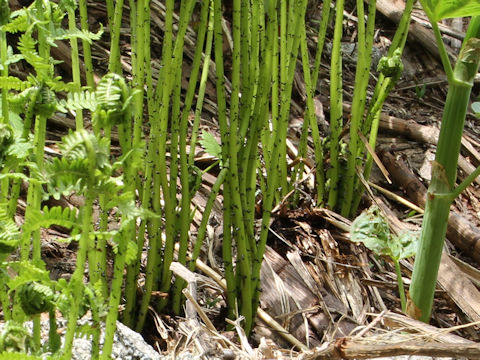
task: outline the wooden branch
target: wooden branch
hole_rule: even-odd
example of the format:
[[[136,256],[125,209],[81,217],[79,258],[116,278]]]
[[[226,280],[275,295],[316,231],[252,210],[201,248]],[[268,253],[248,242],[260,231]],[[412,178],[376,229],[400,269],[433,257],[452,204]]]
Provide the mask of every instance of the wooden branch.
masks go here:
[[[471,358],[480,358],[480,344],[475,343],[469,344],[447,343],[429,343],[408,341],[386,344],[369,344],[362,342],[353,341],[346,338],[342,338],[331,343],[324,349],[319,350],[310,355],[307,355],[304,359],[312,360],[333,359],[365,359],[403,355],[429,356],[436,357]]]
[[[403,161],[396,159],[390,152],[383,152],[379,156],[392,177],[392,179],[398,186],[402,187],[410,199],[419,206],[424,207],[426,197],[427,189],[420,181],[410,170]],[[447,237],[453,244],[480,263],[480,229],[473,225],[466,219],[455,212],[451,212],[448,220]]]
[[[409,36],[415,41],[421,44],[422,48],[427,50],[430,54],[434,55],[438,59],[440,59],[439,51],[437,46],[435,37],[432,30],[423,26],[423,25],[414,20],[410,25],[409,30]],[[402,0],[377,0],[376,4],[377,10],[392,21],[398,24],[405,8],[405,2]],[[452,59],[456,57],[453,51],[447,46],[447,51],[450,58]]]

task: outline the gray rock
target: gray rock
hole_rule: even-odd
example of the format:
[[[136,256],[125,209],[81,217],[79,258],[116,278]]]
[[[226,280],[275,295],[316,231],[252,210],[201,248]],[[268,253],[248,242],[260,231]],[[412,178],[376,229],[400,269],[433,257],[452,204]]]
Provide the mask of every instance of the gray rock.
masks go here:
[[[146,343],[142,336],[121,323],[117,321],[117,330],[115,334],[111,358],[117,360],[157,360],[164,359],[164,357],[154,350],[150,345]],[[72,360],[87,360],[91,358],[91,341],[87,338],[76,338],[74,340],[72,352]],[[102,347],[103,341],[103,334],[102,332],[100,349]]]

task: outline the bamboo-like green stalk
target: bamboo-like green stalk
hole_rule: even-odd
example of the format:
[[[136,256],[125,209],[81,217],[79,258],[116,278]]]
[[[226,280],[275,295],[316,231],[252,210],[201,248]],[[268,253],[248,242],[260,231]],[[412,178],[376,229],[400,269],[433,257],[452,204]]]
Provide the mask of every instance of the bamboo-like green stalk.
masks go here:
[[[367,98],[367,89],[370,72],[371,62],[371,55],[373,47],[373,41],[375,26],[375,17],[376,1],[374,0],[369,2],[369,10],[367,24],[365,24],[365,17],[363,0],[357,0],[357,10],[358,24],[357,29],[358,47],[358,57],[356,69],[353,99],[352,104],[350,127],[349,153],[347,163],[347,168],[344,175],[344,196],[342,200],[341,212],[343,216],[349,216],[351,211],[351,207],[354,191],[355,170],[359,164],[357,156],[359,143],[360,141],[358,134],[363,119]]]
[[[384,74],[380,74],[372,97],[370,103],[366,118],[360,128],[362,133],[366,136],[370,134],[369,139],[370,146],[375,147],[381,109],[388,93],[393,87],[395,80],[392,84],[392,78],[386,78]],[[402,53],[407,39],[411,13],[413,8],[414,0],[407,0],[404,11],[387,54],[388,57],[393,57],[395,51]],[[354,214],[358,208],[364,188],[362,183],[356,178],[354,186],[355,190],[350,211],[350,214]],[[366,148],[359,143],[357,147],[357,159],[362,159]],[[367,159],[367,164],[364,173],[364,178],[368,179],[370,175],[371,161]]]
[[[319,131],[317,126],[315,126],[316,122],[314,108],[312,108],[313,114],[306,113],[306,118],[310,118],[308,122],[302,124],[302,132],[298,148],[298,159],[303,158],[306,154],[309,131],[310,126],[312,130],[312,138],[314,145],[316,168],[316,180],[317,202],[319,204],[323,203],[323,199],[325,190],[325,175],[323,167],[323,146]],[[301,45],[303,69],[304,75],[308,72],[311,79],[310,94],[307,91],[307,103],[309,95],[313,98],[318,80],[319,72],[323,50],[330,14],[331,0],[323,1],[321,18],[317,36],[317,48],[312,72],[310,74],[310,64],[308,58],[308,53],[306,45],[306,28],[302,33],[302,41]],[[295,183],[299,175],[304,170],[304,165],[301,160],[293,171],[290,182]],[[306,108],[310,113],[309,109],[314,103]]]
[[[113,73],[121,74],[120,51],[120,44],[119,42],[120,38],[120,34],[121,24],[123,12],[123,6],[124,0],[118,0],[115,2],[115,6],[113,18],[113,22],[109,22],[111,35],[110,49],[109,66],[109,71]]]
[[[197,95],[197,99],[194,116],[193,126],[192,126],[190,142],[190,152],[188,162],[188,166],[193,166],[194,164],[195,152],[201,115],[207,82],[211,56],[213,40],[213,6],[212,1],[209,1],[209,17],[207,25],[207,35],[203,62],[203,66]]]
[[[237,276],[237,282],[242,290],[241,294],[237,294],[241,299],[239,307],[240,312],[245,318],[244,329],[250,329],[252,325],[252,308],[251,300],[252,296],[250,263],[252,258],[251,249],[246,238],[245,229],[242,218],[243,214],[242,203],[240,195],[238,167],[238,151],[240,147],[237,131],[239,127],[239,110],[241,51],[241,4],[239,0],[234,0],[233,5],[233,42],[232,65],[232,91],[230,101],[230,118],[228,129],[224,129],[223,145],[227,147],[228,151],[229,171],[226,181],[228,190],[225,196],[229,196],[231,203],[231,213],[233,230],[232,233],[236,241],[237,249]]]
[[[180,226],[179,233],[179,244],[178,261],[182,264],[186,264],[186,260],[188,247],[188,233],[190,229],[190,209],[191,199],[189,183],[190,173],[188,165],[187,143],[188,125],[188,117],[193,101],[196,86],[200,69],[202,52],[208,23],[209,0],[203,1],[200,17],[200,25],[197,37],[196,47],[186,96],[179,125],[179,146],[180,168],[180,181],[182,185],[181,192],[180,211],[179,222]],[[185,282],[178,277],[175,282],[175,289],[172,297],[173,309],[175,313],[180,313],[182,294],[182,290]],[[179,112],[180,92],[180,83],[177,83],[178,93],[177,91],[178,110]],[[186,8],[186,11],[192,11],[194,3],[190,3],[191,9]],[[186,16],[190,17],[190,12],[187,12]],[[175,190],[177,186],[172,186]],[[180,75],[180,68],[178,72]]]
[[[82,40],[83,52],[83,58],[85,69],[86,82],[88,87],[93,90],[95,86],[93,74],[93,68],[91,51],[91,47],[89,42],[85,40]],[[89,30],[88,21],[87,0],[79,0],[78,4],[79,6],[80,22],[82,30]],[[111,3],[111,1],[107,1],[107,3]]]
[[[132,148],[138,147],[140,143],[142,135],[143,115],[144,110],[145,64],[146,52],[150,51],[145,42],[145,34],[144,27],[149,27],[150,21],[150,4],[149,0],[139,0],[134,4],[135,10],[135,21],[131,23],[135,24],[135,40],[132,46],[132,53],[134,53],[136,58],[133,74],[133,86],[136,92],[135,97],[133,132]],[[137,268],[139,268],[144,241],[144,225],[140,228],[143,230],[137,232],[137,261],[128,266],[125,295],[126,299],[123,321],[126,325],[132,327],[134,319],[133,313],[135,305],[136,293]],[[136,164],[140,162],[139,154],[136,150],[131,161],[133,173],[130,175],[133,189],[141,188],[139,179],[134,169]],[[141,193],[139,198],[143,198],[143,193]]]
[[[159,86],[153,88],[152,74],[151,67],[147,66],[146,75],[148,112],[151,126],[145,164],[144,182],[147,187],[143,193],[142,203],[149,207],[156,214],[161,214],[160,201],[160,172],[166,170],[166,162],[160,158],[160,137],[166,137],[166,120],[159,120],[159,103],[163,95],[163,91],[167,91],[167,87]],[[162,275],[161,233],[161,223],[159,218],[151,218],[146,225],[144,220],[142,224],[142,229],[147,228],[148,232],[148,245],[145,290],[140,306],[136,326],[137,332],[142,330],[150,302],[152,290],[156,287],[156,282]],[[170,70],[173,47],[172,43],[173,35],[173,0],[166,1],[165,29],[162,53],[162,67],[158,77],[158,82],[168,81],[167,76]],[[166,226],[170,233],[166,229],[166,236],[172,236],[171,225],[172,217],[170,213],[173,209],[170,203],[170,197],[165,197]],[[150,52],[147,51],[145,61],[148,65],[150,58]],[[145,35],[147,49],[149,44],[149,38]],[[143,237],[143,230],[137,235]],[[137,243],[144,240],[138,238]],[[157,159],[161,161],[160,165]]]
[[[88,250],[90,243],[90,235],[92,227],[91,223],[93,211],[93,206],[96,196],[96,191],[85,191],[85,202],[81,213],[82,229],[77,252],[76,267],[71,279],[72,288],[71,299],[71,307],[68,316],[67,328],[66,330],[62,358],[66,360],[71,360],[73,339],[77,328],[77,322],[81,304],[82,304],[84,286],[83,279]],[[96,162],[95,153],[90,142],[85,142],[89,164],[89,174],[94,174]],[[89,176],[87,189],[93,189],[94,185],[93,176]]]
[[[434,293],[447,225],[452,197],[442,195],[451,193],[455,194],[454,188],[456,180],[458,156],[460,149],[464,123],[474,78],[478,70],[480,63],[480,35],[479,27],[480,17],[474,17],[471,21],[471,25],[478,29],[476,33],[468,32],[469,38],[464,39],[465,43],[451,74],[448,70],[449,65],[445,64],[447,74],[449,82],[449,88],[445,105],[435,159],[432,168],[432,179],[428,189],[419,247],[416,256],[410,289],[410,297],[407,307],[407,312],[412,316],[426,322],[429,321],[433,303]],[[439,45],[440,52],[445,52],[444,47]],[[441,57],[445,61],[446,53]]]
[[[10,8],[7,0],[2,0],[0,3],[0,62],[3,67],[1,74],[3,77],[7,77],[9,72],[7,61],[7,43],[6,32],[3,31],[1,27],[9,22]],[[8,94],[8,89],[4,88],[1,91],[2,110],[1,123],[4,124],[10,124],[9,117]],[[0,181],[0,198],[2,203],[6,202],[8,198],[10,184],[9,180],[6,178]],[[10,210],[7,212],[13,216],[13,212]],[[11,197],[14,197],[13,189]],[[16,207],[16,197],[15,200],[15,209]],[[9,205],[9,209],[13,206]],[[15,186],[11,187],[15,188]]]
[[[267,179],[268,187],[263,199],[263,210],[261,228],[256,252],[257,256],[253,261],[252,277],[254,293],[252,301],[253,305],[252,308],[256,310],[259,303],[260,289],[259,285],[260,281],[260,270],[267,241],[274,198],[277,190],[279,169],[279,163],[286,162],[286,158],[282,151],[280,144],[285,142],[287,137],[287,128],[291,94],[296,61],[301,40],[301,26],[303,25],[307,2],[305,1],[300,1],[295,3],[293,20],[294,18],[292,33],[296,34],[291,40],[288,53],[290,57],[288,73],[285,79],[285,83],[281,84],[280,89],[281,90],[279,119],[277,129],[274,135],[274,140],[272,144],[272,151],[270,164],[268,164]],[[280,7],[282,8],[282,0],[280,0]]]
[[[223,40],[221,0],[213,0],[214,18],[214,49],[217,79],[216,86],[217,102],[218,120],[220,127],[222,142],[222,159],[228,159],[229,152],[228,147],[228,141],[226,107],[225,82],[224,75],[223,50]],[[224,186],[223,199],[224,210],[223,213],[223,239],[222,254],[225,270],[225,277],[227,285],[227,291],[228,317],[233,318],[236,307],[236,288],[233,264],[233,255],[231,225],[231,200],[229,192],[229,186]],[[230,164],[225,162],[225,168],[230,169]]]
[[[325,179],[323,165],[324,156],[323,155],[323,147],[315,115],[315,108],[313,100],[314,92],[314,83],[312,83],[310,68],[310,63],[308,53],[307,40],[305,26],[302,26],[302,32],[301,47],[303,71],[307,97],[307,109],[304,121],[302,134],[308,134],[307,128],[310,128],[312,133],[312,139],[314,144],[314,148],[316,167],[316,185],[318,201],[322,203],[323,197],[324,185]],[[302,140],[302,147],[305,151],[307,143],[305,135]],[[321,51],[321,49],[317,49],[317,52]],[[299,169],[303,169],[302,165]]]
[[[0,17],[1,15],[0,24],[0,60],[3,67],[1,74],[3,77],[7,77],[9,72],[7,61],[7,45],[6,32],[2,30],[2,26],[8,23],[10,12],[8,1],[2,0],[0,3]],[[8,96],[8,89],[2,88],[1,92],[2,106],[2,123],[9,124],[9,110],[7,98]]]
[[[338,188],[340,168],[339,159],[339,151],[340,147],[339,140],[343,125],[343,99],[342,76],[342,63],[341,48],[343,28],[343,20],[344,0],[338,0],[336,3],[336,12],[334,32],[331,59],[330,88],[330,169],[326,172],[330,183],[328,199],[328,206],[333,209],[337,204],[339,188]]]
[[[34,145],[35,161],[40,174],[44,168],[44,152],[46,133],[46,126],[47,118],[45,114],[39,114],[35,117],[34,140]],[[26,209],[25,218],[31,216],[29,211],[41,210],[42,190],[41,184],[37,183],[31,183],[27,193],[27,204],[32,205]],[[28,240],[32,235],[32,262],[41,262],[41,247],[40,230],[36,230],[31,234],[23,234],[23,246],[28,245]],[[37,27],[38,43],[38,54],[45,59],[50,58],[50,46],[47,41],[47,30],[41,26]],[[35,348],[40,348],[40,319],[38,315],[33,318],[33,340]],[[37,13],[40,21],[45,18],[45,14],[51,11],[49,4],[40,0],[36,0],[35,5]],[[53,73],[53,65],[37,74],[38,78],[42,80],[49,78]],[[28,256],[28,249],[23,248],[23,260],[26,260]]]
[[[169,292],[171,287],[171,274],[170,265],[173,260],[175,240],[175,211],[174,209],[176,201],[176,178],[174,183],[168,182],[167,174],[164,170],[166,167],[167,131],[169,112],[169,103],[175,86],[179,85],[183,53],[184,39],[195,2],[190,0],[183,4],[174,48],[170,66],[166,74],[165,80],[168,84],[163,90],[162,99],[160,109],[160,131],[159,156],[158,165],[162,172],[159,175],[162,188],[163,199],[165,203],[165,218],[166,240],[163,256],[162,273],[160,284],[160,290],[164,292]],[[180,245],[179,258],[185,264],[186,250],[187,246],[186,241],[186,236],[184,236]],[[180,112],[174,108],[179,106],[179,98],[180,94],[179,87],[173,94],[173,112],[178,114]],[[178,159],[172,159],[170,167],[176,167]],[[159,310],[167,303],[161,300],[159,304]],[[177,307],[179,311],[179,303]],[[175,191],[172,191],[172,186]]]
[[[73,82],[77,85],[77,90],[79,91],[81,87],[80,70],[79,55],[78,42],[77,38],[70,39],[71,54],[71,58],[72,64],[71,63],[72,73],[72,78]],[[76,23],[75,6],[68,6],[67,9],[69,30],[76,30]],[[75,114],[75,123],[76,129],[83,129],[83,113],[81,109],[78,109]],[[73,4],[76,5],[76,3]]]
[[[211,189],[210,195],[205,206],[202,219],[198,229],[197,236],[192,253],[189,267],[192,272],[195,268],[195,262],[198,258],[200,254],[201,248],[206,234],[207,226],[210,214],[217,196],[224,181],[228,172],[228,168],[223,168],[218,175],[216,180],[214,184]]]

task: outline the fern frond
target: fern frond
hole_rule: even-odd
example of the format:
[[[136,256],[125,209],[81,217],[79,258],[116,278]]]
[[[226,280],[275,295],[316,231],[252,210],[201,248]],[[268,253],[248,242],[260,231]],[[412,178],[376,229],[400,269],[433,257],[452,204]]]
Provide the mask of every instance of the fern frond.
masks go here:
[[[37,70],[48,70],[51,65],[48,59],[44,59],[43,57],[39,56],[36,50],[37,41],[32,37],[31,33],[27,32],[20,36],[18,43],[18,49],[24,57],[26,61],[30,64]]]
[[[64,82],[61,77],[55,77],[57,78],[49,79],[45,79],[45,83],[52,91],[59,92],[68,92],[66,93],[79,91],[79,86],[77,83],[71,82]]]
[[[7,49],[7,58],[5,64],[5,65],[9,66],[7,65],[13,64],[25,58],[20,54],[14,54],[11,46],[8,46]]]
[[[18,352],[12,353],[14,352],[2,352],[4,353],[0,353],[0,360],[44,360],[45,358],[39,356],[29,355],[24,353]],[[51,359],[51,357],[47,357],[47,359]]]
[[[42,211],[38,210],[31,210],[30,214],[25,221],[23,227],[23,231],[28,232],[32,232],[41,228],[48,228],[53,225],[56,225],[71,229],[78,226],[78,210],[75,208],[71,209],[66,207],[57,206],[49,208],[45,206]]]
[[[50,278],[49,273],[44,266],[40,268],[40,264],[35,264],[31,261],[22,261],[18,262],[10,262],[9,265],[12,269],[16,271],[19,275],[15,277],[10,279],[7,284],[10,292],[16,290],[20,286],[26,283],[34,281],[46,284],[48,284],[51,282]]]
[[[90,43],[100,39],[103,33],[103,27],[101,27],[99,31],[95,33],[85,30],[75,29],[69,29],[57,28],[52,31],[49,36],[49,39],[53,41],[62,40],[79,39],[84,40]]]
[[[22,308],[26,315],[34,315],[43,313],[51,310],[54,305],[53,303],[54,299],[54,292],[51,287],[34,281],[30,281],[23,284],[18,288],[17,293]]]
[[[0,351],[3,353],[0,355],[6,355],[5,359],[13,359],[17,358],[8,356],[9,354],[14,353],[19,353],[24,355],[31,350],[33,345],[32,338],[29,331],[22,325],[24,324],[14,321],[7,321],[4,326],[0,335]],[[25,355],[22,359],[28,358]]]
[[[19,138],[21,139],[15,139],[15,142],[10,145],[5,153],[9,156],[15,157],[18,160],[27,158],[30,152],[33,148],[33,143],[30,141],[24,141],[26,140]]]
[[[67,196],[74,192],[80,192],[85,187],[86,183],[85,181],[89,171],[88,159],[83,159],[69,160],[65,158],[54,158],[52,162],[46,167],[48,178],[47,185],[49,194],[53,196],[55,199],[59,199],[61,195]]]
[[[109,159],[109,142],[105,139],[97,140],[96,136],[83,129],[74,132],[70,131],[69,134],[64,137],[61,145],[59,146],[64,156],[68,159],[84,159],[89,157],[87,149],[87,142],[89,148],[93,149],[95,153],[96,168],[101,169],[110,168]]]
[[[9,99],[8,99],[10,110],[18,114],[25,112],[27,105],[30,101],[33,95],[39,91],[39,87],[30,85],[30,87],[28,87],[24,90],[21,93],[9,96]]]
[[[0,254],[9,254],[15,250],[18,246],[21,239],[21,235],[20,230],[13,220],[8,215],[8,203],[0,203]]]
[[[83,337],[87,338],[93,336],[96,330],[92,327],[92,325],[87,323],[77,327],[75,331],[76,336],[81,338]]]
[[[12,76],[0,76],[0,89],[14,90],[21,91],[22,91],[28,88],[28,87],[32,85],[27,81],[23,81],[20,79],[16,77]]]
[[[14,34],[14,33],[23,32],[27,31],[29,25],[28,23],[26,10],[25,9],[21,9],[12,13],[10,17],[11,19],[9,23],[4,25],[2,29],[3,31]]]
[[[87,109],[91,111],[95,110],[97,106],[97,102],[95,93],[90,91],[78,92],[78,89],[73,92],[69,92],[66,100],[63,99],[58,102],[58,108],[60,111],[67,112],[67,110],[74,110],[74,111],[83,109]]]

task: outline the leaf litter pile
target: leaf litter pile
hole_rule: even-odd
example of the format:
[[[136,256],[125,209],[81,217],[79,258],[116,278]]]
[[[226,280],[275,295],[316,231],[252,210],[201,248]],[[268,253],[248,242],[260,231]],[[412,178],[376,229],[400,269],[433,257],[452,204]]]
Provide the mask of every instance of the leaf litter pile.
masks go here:
[[[431,326],[401,315],[404,304],[398,290],[400,286],[408,291],[413,263],[414,233],[420,229],[422,209],[438,134],[439,121],[446,93],[446,82],[435,50],[433,33],[426,27],[427,19],[416,10],[404,57],[405,73],[387,100],[380,124],[377,169],[366,184],[368,192],[362,201],[365,212],[352,222],[328,210],[314,207],[312,171],[307,170],[298,186],[301,196],[299,208],[290,209],[288,196],[275,208],[268,246],[261,273],[262,293],[254,334],[247,339],[241,328],[241,319],[230,323],[232,330],[227,331],[224,313],[225,285],[221,270],[222,196],[217,197],[208,228],[207,245],[197,265],[198,273],[193,273],[176,263],[172,271],[187,280],[185,318],[179,319],[152,311],[143,336],[161,353],[228,359],[361,359],[406,355],[459,358],[480,358],[478,329],[480,324],[480,273],[477,269],[480,259],[480,203],[479,182],[472,184],[456,201],[449,220],[448,239],[440,268]],[[75,263],[75,250],[53,239],[64,236],[62,228],[53,228],[43,232],[43,255],[54,277],[70,277]],[[459,160],[459,178],[465,178],[480,162],[480,129],[474,116],[469,113],[462,143],[462,154]],[[377,1],[378,15],[377,33],[374,53],[385,54],[398,19],[391,1]],[[305,87],[299,75],[295,81],[288,145],[289,153],[294,161],[305,105]],[[355,18],[347,16],[344,40],[344,80],[346,84],[344,110],[348,111],[353,92],[355,55],[346,51],[354,42]],[[207,85],[205,106],[201,125],[207,134],[217,134],[214,79],[212,74]],[[193,201],[198,210],[190,234],[194,237],[216,174],[213,170],[203,175],[201,189]],[[207,135],[195,151],[197,164],[204,169],[213,163],[220,152],[213,135]],[[54,116],[49,125],[48,152],[57,153],[55,143],[67,128],[74,128],[74,119]],[[155,50],[162,47],[154,29],[161,27],[163,14],[158,0],[151,0],[155,19],[152,23],[152,66],[157,67]],[[441,25],[449,47],[458,48],[458,38],[464,30],[463,24],[449,22]],[[93,48],[96,60],[95,69],[98,75],[106,73],[105,60],[108,55],[108,42],[100,40]],[[328,112],[326,95],[316,97],[316,114],[319,125],[328,131]],[[92,23],[106,21],[106,8],[102,2],[89,2]],[[309,41],[315,47],[314,28],[319,15],[320,1],[311,1]],[[318,86],[320,94],[328,94],[328,50],[322,63],[323,71]],[[189,68],[193,53],[194,34],[187,31],[185,67]],[[69,50],[59,45],[54,54],[69,67]],[[63,206],[81,205],[82,199],[73,197],[59,199]],[[124,51],[128,51],[129,34],[123,34]],[[313,171],[313,161],[307,157],[303,162]],[[132,66],[124,61],[124,71],[129,72]],[[417,51],[423,45],[428,51]]]

